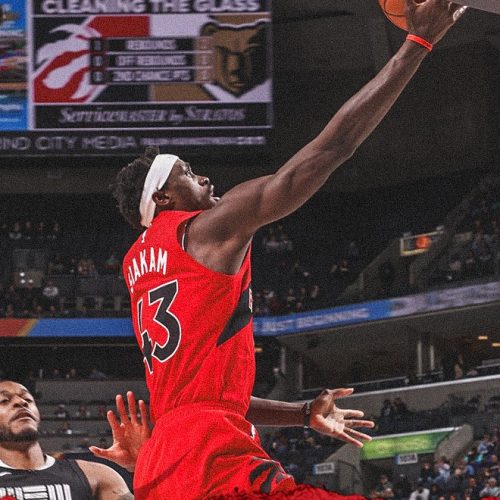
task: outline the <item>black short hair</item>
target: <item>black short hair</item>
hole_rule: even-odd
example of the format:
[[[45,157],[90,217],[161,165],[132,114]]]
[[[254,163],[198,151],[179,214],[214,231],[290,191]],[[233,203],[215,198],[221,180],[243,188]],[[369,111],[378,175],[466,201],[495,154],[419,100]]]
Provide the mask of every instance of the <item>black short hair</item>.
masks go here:
[[[9,378],[0,379],[0,384],[5,383],[14,383],[20,385],[26,389],[31,395],[35,397],[35,391],[31,390],[29,387],[28,388],[24,382],[19,379],[9,377]]]
[[[141,217],[139,209],[142,192],[145,180],[148,172],[154,159],[159,153],[159,147],[147,147],[143,155],[133,161],[119,171],[114,182],[111,187],[113,196],[117,200],[119,210],[122,215],[132,227],[138,229],[142,228],[140,221]]]
[[[7,377],[9,378],[0,378],[0,383],[14,383],[25,386],[25,384],[20,380],[22,379]]]

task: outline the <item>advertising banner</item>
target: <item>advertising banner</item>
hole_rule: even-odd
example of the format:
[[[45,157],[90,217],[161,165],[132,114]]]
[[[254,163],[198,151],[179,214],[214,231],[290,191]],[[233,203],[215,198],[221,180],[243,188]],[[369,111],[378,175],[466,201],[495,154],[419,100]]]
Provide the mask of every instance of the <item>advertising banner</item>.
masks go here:
[[[147,145],[186,147],[199,146],[265,146],[272,121],[271,24],[270,0],[215,1],[207,0],[181,0],[174,2],[155,0],[10,0],[2,4],[3,18],[0,34],[0,154],[107,154],[142,152]]]

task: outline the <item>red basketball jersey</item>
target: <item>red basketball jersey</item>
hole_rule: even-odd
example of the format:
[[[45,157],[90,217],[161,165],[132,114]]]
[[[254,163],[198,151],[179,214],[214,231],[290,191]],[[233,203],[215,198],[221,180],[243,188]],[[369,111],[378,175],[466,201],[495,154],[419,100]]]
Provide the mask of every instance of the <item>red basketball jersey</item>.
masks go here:
[[[144,356],[146,379],[150,395],[150,410],[153,422],[167,412],[182,405],[203,402],[218,403],[243,415],[247,412],[254,382],[255,368],[252,315],[250,252],[249,251],[237,275],[228,275],[207,269],[183,250],[178,239],[179,226],[200,212],[163,211],[155,217],[151,226],[144,231],[125,256],[123,270],[130,294],[133,325],[137,340]]]

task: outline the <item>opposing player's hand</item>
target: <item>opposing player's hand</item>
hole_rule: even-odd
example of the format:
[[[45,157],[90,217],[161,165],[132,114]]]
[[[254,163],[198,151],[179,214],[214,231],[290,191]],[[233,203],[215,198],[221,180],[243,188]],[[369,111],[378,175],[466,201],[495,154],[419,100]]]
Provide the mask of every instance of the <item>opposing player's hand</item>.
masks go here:
[[[362,420],[364,413],[358,410],[342,409],[338,408],[335,403],[336,399],[352,394],[353,389],[344,389],[324,389],[314,400],[311,405],[310,426],[312,428],[320,433],[345,441],[359,447],[363,447],[363,441],[370,441],[372,438],[368,435],[353,429],[357,427],[374,428],[374,422],[369,420]]]
[[[405,12],[408,25],[409,33],[417,35],[423,38],[432,44],[437,43],[464,12],[467,8],[445,0],[406,0]]]
[[[148,413],[145,402],[141,400],[138,401],[140,416],[139,420],[137,416],[137,407],[135,397],[132,391],[127,391],[127,400],[130,417],[128,416],[125,404],[122,395],[116,395],[116,406],[120,419],[119,421],[112,410],[108,411],[106,416],[111,427],[113,438],[113,443],[110,448],[104,449],[93,446],[88,448],[94,455],[114,462],[130,471],[134,470],[136,461],[141,447],[151,434],[149,423]]]

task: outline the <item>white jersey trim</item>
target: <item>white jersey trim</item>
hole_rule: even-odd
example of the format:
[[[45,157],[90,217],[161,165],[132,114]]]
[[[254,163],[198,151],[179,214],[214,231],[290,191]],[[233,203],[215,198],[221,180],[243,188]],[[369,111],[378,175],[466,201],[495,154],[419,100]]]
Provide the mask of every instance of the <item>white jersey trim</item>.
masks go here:
[[[28,469],[31,470],[43,470],[47,469],[51,467],[55,464],[55,460],[52,456],[48,455],[45,455],[45,463],[41,466],[35,469]],[[2,461],[0,459],[0,467],[7,468],[7,469],[20,470],[6,464]]]

